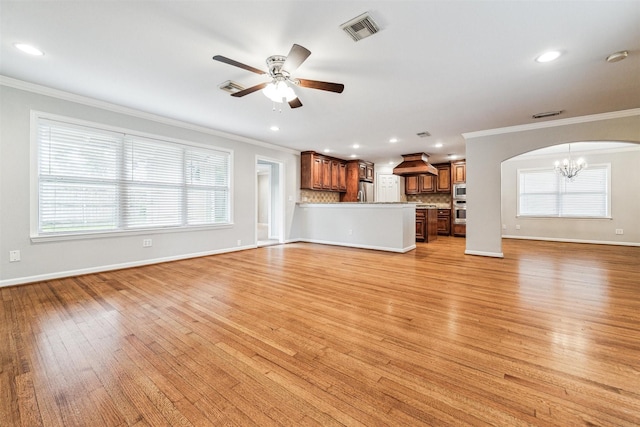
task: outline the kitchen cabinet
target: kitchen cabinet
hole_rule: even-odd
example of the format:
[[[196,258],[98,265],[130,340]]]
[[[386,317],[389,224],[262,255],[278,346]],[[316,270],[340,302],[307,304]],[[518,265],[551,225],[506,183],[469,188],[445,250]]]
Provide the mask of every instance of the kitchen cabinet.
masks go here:
[[[427,209],[416,209],[416,215],[415,213],[416,221],[415,225],[416,231],[416,241],[421,241],[421,242],[425,241],[427,233],[426,232],[426,213]]]
[[[338,191],[342,192],[346,192],[347,188],[346,162],[339,162],[338,165]]]
[[[358,160],[358,172],[359,170],[358,176],[360,181],[363,181],[373,183],[374,179],[374,163]]]
[[[466,161],[458,161],[451,164],[452,171],[451,176],[452,174],[452,183],[455,184],[466,183]]]
[[[405,194],[412,194],[431,193],[435,192],[435,176],[430,174],[421,174],[419,175],[413,175],[405,176]]]
[[[452,234],[457,237],[466,237],[466,224],[455,224],[454,222],[453,226],[453,230]]]
[[[428,209],[416,208],[416,241],[425,242],[431,242],[437,238],[437,210],[432,208]]]
[[[426,174],[413,175],[405,176],[405,194],[442,193],[451,193],[451,166],[448,164],[441,164],[439,165],[434,165],[438,171],[438,175]]]
[[[346,161],[328,156],[321,155],[312,151],[301,152],[301,189],[332,191],[338,191],[342,192],[346,191]]]
[[[374,165],[373,163],[360,160],[351,160],[346,162],[346,189],[340,195],[340,202],[359,202],[358,197],[359,185],[360,181],[373,183],[373,175]],[[369,179],[366,179],[368,175]]]
[[[437,216],[437,233],[440,235],[447,235],[447,236],[451,234],[451,209],[438,209]]]
[[[451,164],[439,164],[434,166],[438,169],[438,175],[436,181],[436,187],[435,191],[439,193],[450,193],[452,188],[451,183]]]

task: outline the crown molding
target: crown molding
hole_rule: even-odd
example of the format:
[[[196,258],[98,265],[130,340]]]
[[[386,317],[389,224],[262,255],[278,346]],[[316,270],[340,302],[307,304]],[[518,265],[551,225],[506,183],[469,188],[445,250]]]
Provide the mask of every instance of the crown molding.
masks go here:
[[[34,93],[81,104],[147,120],[184,129],[221,137],[236,141],[267,148],[290,154],[299,155],[300,151],[295,150],[262,141],[244,137],[237,135],[220,131],[210,128],[154,114],[85,96],[72,93],[61,90],[0,75],[0,86],[5,86]]]
[[[640,108],[624,110],[597,114],[555,120],[538,123],[533,123],[493,129],[478,131],[463,133],[462,136],[467,140],[473,138],[518,132],[563,126],[597,121],[636,116],[640,116]]]

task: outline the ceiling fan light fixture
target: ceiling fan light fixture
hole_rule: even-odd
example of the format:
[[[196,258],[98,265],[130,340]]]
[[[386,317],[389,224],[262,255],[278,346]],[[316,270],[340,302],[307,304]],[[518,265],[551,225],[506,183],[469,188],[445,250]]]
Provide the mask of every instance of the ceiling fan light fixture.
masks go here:
[[[287,85],[284,81],[270,82],[262,91],[264,95],[274,102],[280,103],[285,102],[289,102],[297,97],[295,93],[291,87]]]

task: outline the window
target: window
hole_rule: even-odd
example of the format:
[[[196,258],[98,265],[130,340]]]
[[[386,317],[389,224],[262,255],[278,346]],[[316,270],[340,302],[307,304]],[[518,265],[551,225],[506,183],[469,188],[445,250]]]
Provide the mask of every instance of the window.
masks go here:
[[[162,140],[41,117],[35,119],[36,127],[37,171],[37,236],[131,231],[143,229],[218,225],[230,223],[230,180],[231,156],[230,152]]]
[[[572,183],[557,173],[553,168],[543,169],[518,169],[518,216],[555,217],[590,218],[610,218],[610,164],[601,164],[599,165],[591,165],[586,169],[582,170]]]

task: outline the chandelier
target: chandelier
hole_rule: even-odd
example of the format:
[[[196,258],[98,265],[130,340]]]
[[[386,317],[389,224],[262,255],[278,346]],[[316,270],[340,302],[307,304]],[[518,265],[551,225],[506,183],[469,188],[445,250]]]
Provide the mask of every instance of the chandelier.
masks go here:
[[[568,181],[573,181],[579,172],[583,169],[587,167],[587,163],[585,162],[583,158],[578,158],[577,160],[573,160],[571,156],[571,144],[569,144],[569,157],[562,160],[562,162],[558,161],[555,162],[555,171],[559,174],[565,177]]]

